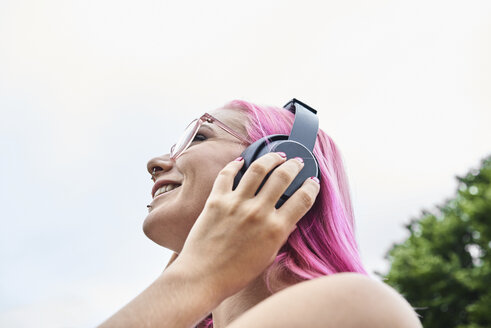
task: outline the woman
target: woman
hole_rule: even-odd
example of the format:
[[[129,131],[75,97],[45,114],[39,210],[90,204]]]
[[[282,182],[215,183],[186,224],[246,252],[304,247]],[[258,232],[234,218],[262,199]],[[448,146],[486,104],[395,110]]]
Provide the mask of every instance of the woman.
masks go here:
[[[286,159],[282,153],[269,153],[256,160],[247,170],[236,189],[232,191],[233,179],[244,163],[239,155],[254,141],[271,134],[290,134],[295,114],[281,108],[263,107],[242,101],[233,101],[203,118],[203,122],[187,148],[175,147],[171,153],[149,160],[147,168],[155,183],[148,215],[143,224],[144,233],[156,243],[175,252],[168,266],[156,281],[127,305],[105,322],[100,327],[191,327],[196,325],[214,327],[421,327],[416,314],[405,300],[390,287],[368,277],[360,259],[355,240],[353,213],[347,180],[339,151],[328,135],[319,129],[314,151],[320,166],[321,180],[309,179],[277,210],[275,203],[305,164],[298,158]],[[254,194],[266,175],[275,169],[258,194]]]

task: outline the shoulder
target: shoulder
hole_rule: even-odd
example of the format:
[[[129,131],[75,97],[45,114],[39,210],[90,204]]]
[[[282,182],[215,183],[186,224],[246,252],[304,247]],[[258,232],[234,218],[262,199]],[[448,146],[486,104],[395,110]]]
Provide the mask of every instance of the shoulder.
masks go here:
[[[249,310],[230,324],[227,328],[258,327],[364,327],[398,327],[403,328],[422,327],[415,312],[404,298],[388,285],[360,274],[352,273],[342,273],[305,281],[289,287],[273,295]]]

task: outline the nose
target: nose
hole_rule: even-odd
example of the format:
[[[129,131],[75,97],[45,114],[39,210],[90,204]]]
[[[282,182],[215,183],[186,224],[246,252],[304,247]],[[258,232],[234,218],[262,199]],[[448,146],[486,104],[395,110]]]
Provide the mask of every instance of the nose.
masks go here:
[[[152,179],[154,182],[158,174],[158,172],[165,172],[171,170],[175,162],[173,159],[170,159],[170,154],[165,155],[153,158],[147,163],[147,171],[152,175]],[[155,175],[153,175],[153,172],[155,168]]]

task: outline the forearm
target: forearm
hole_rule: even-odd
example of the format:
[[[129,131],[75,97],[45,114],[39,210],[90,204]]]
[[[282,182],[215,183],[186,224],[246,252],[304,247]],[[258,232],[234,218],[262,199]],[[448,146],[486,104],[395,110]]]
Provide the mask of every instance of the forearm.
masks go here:
[[[117,327],[191,327],[195,325],[216,307],[222,301],[222,297],[214,290],[213,286],[202,279],[197,278],[191,278],[169,267],[163,274],[140,294],[129,303],[99,326],[100,328]]]

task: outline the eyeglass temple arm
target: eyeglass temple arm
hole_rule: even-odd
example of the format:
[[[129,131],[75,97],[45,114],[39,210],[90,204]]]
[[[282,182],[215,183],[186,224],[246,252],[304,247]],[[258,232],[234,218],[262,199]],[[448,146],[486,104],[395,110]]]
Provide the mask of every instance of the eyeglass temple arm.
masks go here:
[[[216,122],[218,126],[235,137],[242,141],[243,143],[248,144],[251,142],[239,134],[222,122],[216,118],[215,118],[208,114],[205,114],[204,117],[210,122]]]

